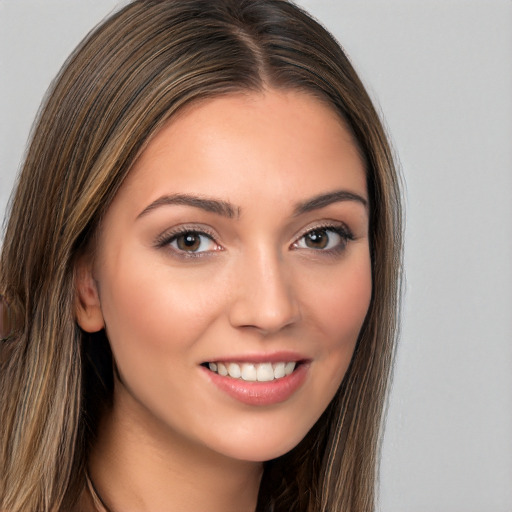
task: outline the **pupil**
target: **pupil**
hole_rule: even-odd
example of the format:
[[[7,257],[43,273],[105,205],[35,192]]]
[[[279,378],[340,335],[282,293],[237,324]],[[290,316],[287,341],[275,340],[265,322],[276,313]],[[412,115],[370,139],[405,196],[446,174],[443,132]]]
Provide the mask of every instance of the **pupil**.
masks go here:
[[[185,236],[185,244],[190,247],[191,246],[192,246],[196,243],[196,239],[194,235],[190,235],[190,234]]]
[[[180,249],[185,250],[197,250],[200,244],[200,237],[193,233],[185,234],[178,239],[178,245]]]
[[[328,243],[328,236],[325,230],[317,230],[319,231],[314,231],[308,234],[307,241],[307,246],[314,248],[325,248]]]

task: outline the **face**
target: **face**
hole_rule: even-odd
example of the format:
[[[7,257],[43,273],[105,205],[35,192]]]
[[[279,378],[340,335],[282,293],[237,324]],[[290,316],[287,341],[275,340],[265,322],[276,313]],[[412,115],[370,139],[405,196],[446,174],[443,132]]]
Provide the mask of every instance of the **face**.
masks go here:
[[[368,199],[363,164],[350,134],[330,107],[303,93],[270,91],[226,96],[194,105],[172,119],[147,145],[107,213],[99,232],[93,260],[80,272],[78,321],[85,330],[93,331],[105,326],[118,370],[114,401],[125,417],[136,417],[141,431],[158,431],[192,446],[241,460],[264,461],[286,453],[301,440],[327,407],[345,375],[371,298],[371,271],[368,234]]]

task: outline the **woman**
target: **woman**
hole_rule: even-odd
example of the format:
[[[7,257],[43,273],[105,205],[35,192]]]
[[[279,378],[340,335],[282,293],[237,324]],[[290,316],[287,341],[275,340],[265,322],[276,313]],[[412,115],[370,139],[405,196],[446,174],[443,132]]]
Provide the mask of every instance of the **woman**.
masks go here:
[[[363,86],[337,43],[320,25],[291,3],[279,0],[161,1],[136,0],[98,27],[68,59],[41,112],[14,199],[1,259],[0,286],[12,326],[2,345],[0,395],[2,423],[0,509],[9,511],[104,510],[363,511],[373,510],[380,425],[394,351],[400,263],[401,232],[398,183],[385,134]]]

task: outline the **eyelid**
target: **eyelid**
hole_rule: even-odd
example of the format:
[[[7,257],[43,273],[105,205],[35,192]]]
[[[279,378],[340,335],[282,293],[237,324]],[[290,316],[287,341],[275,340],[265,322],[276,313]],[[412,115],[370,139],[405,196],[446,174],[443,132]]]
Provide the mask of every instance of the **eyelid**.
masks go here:
[[[224,249],[218,241],[218,235],[213,229],[208,226],[195,224],[185,224],[177,226],[165,231],[156,238],[153,245],[158,248],[170,247],[170,243],[179,236],[188,233],[196,233],[210,238],[219,248],[218,250]],[[184,257],[197,257],[217,251],[205,251],[197,253],[187,253],[173,249],[169,249]]]
[[[299,235],[295,239],[290,248],[293,250],[310,252],[318,255],[331,256],[343,253],[349,241],[353,241],[355,238],[351,230],[344,222],[338,221],[322,221],[309,226],[301,231]],[[301,242],[309,233],[322,230],[334,232],[340,239],[340,242],[333,247],[327,248],[323,248],[301,247]]]
[[[332,230],[338,232],[340,232],[349,239],[353,239],[355,238],[351,229],[347,225],[347,224],[341,221],[325,220],[309,225],[301,230],[295,238],[293,244],[306,235],[311,231],[320,230]]]

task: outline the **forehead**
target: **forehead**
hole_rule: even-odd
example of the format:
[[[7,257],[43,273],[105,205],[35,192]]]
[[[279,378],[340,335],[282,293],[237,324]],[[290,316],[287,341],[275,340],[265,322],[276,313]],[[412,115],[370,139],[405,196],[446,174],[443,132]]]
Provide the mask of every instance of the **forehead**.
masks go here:
[[[347,188],[366,196],[366,179],[363,163],[352,135],[336,111],[324,102],[304,92],[271,90],[259,93],[232,94],[202,101],[185,108],[172,118],[148,143],[136,162],[119,194],[133,193],[147,201],[157,199],[158,194],[188,192],[193,189],[194,193],[221,196],[237,204],[245,198],[271,197],[285,201],[292,196],[322,193],[333,188]]]

